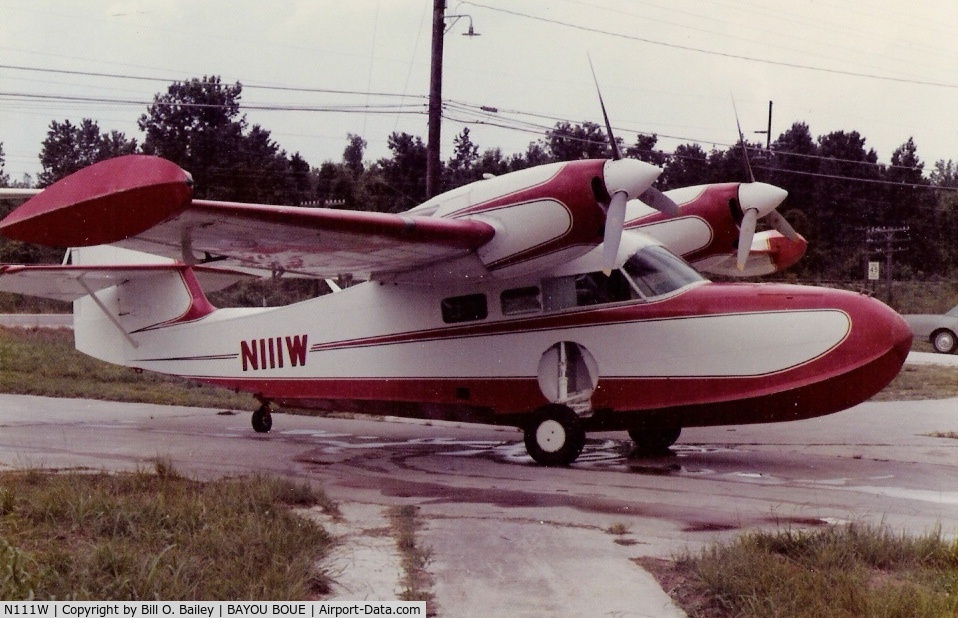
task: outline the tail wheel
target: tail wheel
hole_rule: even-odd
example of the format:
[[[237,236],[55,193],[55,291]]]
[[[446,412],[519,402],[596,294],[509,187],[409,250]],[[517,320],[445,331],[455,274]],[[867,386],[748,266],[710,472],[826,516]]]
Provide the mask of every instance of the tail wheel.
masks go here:
[[[266,404],[264,404],[254,412],[251,420],[253,429],[258,433],[266,433],[270,432],[272,425],[271,408]]]
[[[552,405],[541,408],[535,412],[526,427],[524,433],[524,440],[528,453],[537,463],[547,466],[565,466],[574,462],[583,449],[585,442],[585,433],[581,419],[568,407],[560,405]]]
[[[932,335],[931,342],[935,350],[940,353],[946,354],[950,354],[954,352],[956,347],[956,335],[952,331],[945,329],[937,331]]]
[[[651,452],[664,451],[674,444],[678,439],[681,433],[681,427],[635,427],[628,430],[628,433],[634,442],[638,450],[644,452]]]

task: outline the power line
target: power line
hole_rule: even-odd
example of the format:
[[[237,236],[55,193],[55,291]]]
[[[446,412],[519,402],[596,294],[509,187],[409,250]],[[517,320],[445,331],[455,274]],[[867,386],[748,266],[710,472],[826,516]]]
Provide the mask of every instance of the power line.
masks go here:
[[[793,63],[706,49],[692,46],[655,40],[628,34],[620,33],[521,12],[487,5],[482,3],[469,1],[472,5],[492,11],[592,33],[644,43],[663,47],[764,64],[833,74],[917,85],[958,89],[958,84],[883,75],[837,69],[797,63]]]
[[[342,95],[357,95],[371,97],[377,96],[384,97],[427,99],[427,95],[416,95],[368,91],[358,91],[322,88],[273,85],[250,83],[240,83],[245,88],[286,92],[316,93]],[[168,84],[175,82],[185,82],[186,80],[171,78],[162,78],[137,75],[46,68],[17,65],[0,64],[0,69],[4,69],[45,73],[72,75],[90,77],[102,77],[116,79],[158,82]]]
[[[444,118],[464,125],[475,124],[538,135],[548,132],[556,127],[537,122],[520,119],[525,117],[557,123],[574,121],[554,116],[516,110],[503,110],[448,99],[444,104]],[[371,105],[367,104],[319,105],[259,104],[243,102],[240,108],[261,111],[417,115],[425,115],[427,104],[393,104]],[[37,101],[100,104],[137,107],[168,104],[161,101],[136,99],[61,95],[47,95],[0,91],[0,100],[31,102]],[[928,188],[952,191],[956,189],[928,185],[903,183],[884,180],[834,175],[780,168],[755,167],[756,169],[848,181],[873,183],[912,188]],[[130,80],[167,81],[161,78],[83,71],[74,71],[0,64],[0,68],[47,73],[56,73]],[[426,100],[424,96],[337,90],[288,86],[261,86],[270,90],[329,94],[393,96]],[[921,170],[911,167],[782,151],[778,154],[822,161],[831,161],[885,169]],[[703,141],[695,138],[617,128],[624,132],[696,143]],[[199,108],[221,107],[223,105],[191,103],[167,103],[175,106]],[[680,155],[659,150],[660,154],[675,158],[684,158]],[[728,149],[738,144],[709,142]],[[745,144],[746,150],[764,152],[764,150]],[[474,114],[470,120],[455,114]],[[514,114],[521,118],[510,118],[504,114]]]
[[[452,100],[443,100],[444,107],[457,109],[461,112],[475,113],[487,120],[472,120],[473,123],[509,130],[515,130],[527,133],[549,131],[552,126],[514,119],[504,119],[504,113],[557,122],[574,122],[568,119],[518,110],[492,109],[485,106]],[[404,106],[372,106],[366,105],[336,106],[272,105],[243,103],[242,107],[253,110],[270,111],[293,111],[385,114],[396,108],[398,114],[419,114],[421,110]],[[278,85],[253,85],[245,84],[243,88],[254,88],[274,91],[386,97],[412,98],[426,101],[428,97],[421,95],[395,94],[378,92],[339,90],[325,88]],[[0,64],[0,69],[5,69],[119,79],[170,83],[168,79],[138,75],[55,69],[17,65]],[[20,96],[26,98],[43,98],[54,101],[84,102],[129,105],[142,105],[151,103],[121,99],[109,99],[97,97],[69,97],[65,95],[35,95],[24,93],[6,93],[0,92],[0,96]],[[789,152],[789,156],[874,166],[879,168],[916,169],[912,167],[837,158]],[[690,143],[702,143],[699,138],[641,131],[636,129],[616,127],[622,131]],[[727,143],[705,140],[705,142],[728,148],[738,144]],[[461,123],[470,122],[462,118],[448,117],[453,121]],[[757,150],[746,144],[747,150]]]
[[[362,113],[384,114],[391,113],[425,114],[425,104],[411,105],[399,104],[385,105],[327,105],[321,106],[278,104],[257,104],[243,103],[241,107],[248,110],[271,111],[288,111]],[[104,103],[112,105],[151,106],[170,106],[188,108],[223,108],[222,104],[213,104],[155,101],[85,96],[55,95],[47,95],[0,91],[0,100],[5,99],[15,101],[32,100],[83,103]]]

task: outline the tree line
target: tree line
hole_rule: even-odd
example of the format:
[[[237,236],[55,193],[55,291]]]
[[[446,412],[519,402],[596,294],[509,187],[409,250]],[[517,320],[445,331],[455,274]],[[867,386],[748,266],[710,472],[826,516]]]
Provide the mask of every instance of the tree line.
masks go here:
[[[927,175],[912,138],[895,150],[888,165],[879,163],[877,154],[857,131],[837,131],[814,138],[806,123],[796,122],[767,148],[747,142],[707,151],[697,143],[682,144],[669,154],[657,148],[657,135],[638,134],[631,145],[619,140],[623,154],[663,167],[658,185],[662,190],[705,183],[747,181],[750,177],[743,158],[747,156],[754,178],[787,189],[790,196],[779,209],[809,241],[808,254],[789,272],[802,279],[862,280],[866,262],[874,257],[866,240],[869,227],[904,229],[896,257],[896,279],[958,279],[958,164],[938,160]],[[299,153],[289,154],[275,142],[266,128],[248,123],[241,106],[242,84],[225,84],[215,75],[170,84],[137,120],[143,142],[116,131],[103,131],[93,119],[52,121],[39,155],[42,169],[36,183],[40,188],[97,161],[132,153],[150,154],[169,159],[193,175],[195,196],[206,199],[401,212],[426,200],[426,146],[421,137],[395,131],[387,138],[390,155],[371,162],[365,159],[366,142],[359,135],[347,134],[342,159],[311,166]],[[454,152],[441,171],[444,191],[480,179],[554,161],[611,157],[605,129],[593,122],[559,122],[520,153],[506,155],[498,148],[479,149],[466,126],[454,139]],[[7,262],[55,259],[58,254],[4,240],[0,248],[0,260]],[[22,185],[30,179],[12,182],[3,171],[3,150],[0,142],[0,186]]]

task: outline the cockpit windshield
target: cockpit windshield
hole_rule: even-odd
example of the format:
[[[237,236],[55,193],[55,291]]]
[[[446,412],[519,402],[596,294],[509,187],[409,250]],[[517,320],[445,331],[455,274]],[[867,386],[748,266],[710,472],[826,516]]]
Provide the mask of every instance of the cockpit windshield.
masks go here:
[[[632,255],[622,268],[642,296],[648,298],[668,294],[685,286],[703,280],[701,276],[686,263],[665,249],[659,246],[652,245],[645,247]]]
[[[669,294],[687,286],[704,280],[698,273],[682,260],[660,246],[652,245],[638,250],[622,267],[607,274],[600,271],[547,279],[542,282],[543,303],[545,311],[555,311],[569,308],[599,305],[634,300],[647,300]]]

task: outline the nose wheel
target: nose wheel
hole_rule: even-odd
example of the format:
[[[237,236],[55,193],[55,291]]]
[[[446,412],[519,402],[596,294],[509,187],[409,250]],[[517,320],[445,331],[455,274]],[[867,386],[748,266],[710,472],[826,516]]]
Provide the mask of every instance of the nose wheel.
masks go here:
[[[547,466],[565,466],[574,462],[583,449],[586,435],[581,420],[572,409],[563,405],[551,405],[539,409],[531,418],[524,431],[524,440],[528,453],[537,463]]]
[[[267,433],[271,431],[272,423],[271,410],[268,403],[263,403],[252,415],[251,423],[254,430],[258,433]]]

